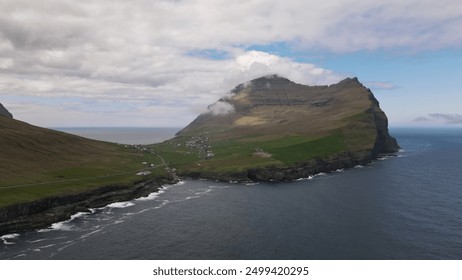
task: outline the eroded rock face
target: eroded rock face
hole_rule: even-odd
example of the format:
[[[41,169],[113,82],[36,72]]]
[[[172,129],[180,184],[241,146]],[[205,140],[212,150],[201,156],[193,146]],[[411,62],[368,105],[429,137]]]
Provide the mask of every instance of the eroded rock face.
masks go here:
[[[13,116],[0,102],[0,116],[8,117],[9,118],[13,118]]]

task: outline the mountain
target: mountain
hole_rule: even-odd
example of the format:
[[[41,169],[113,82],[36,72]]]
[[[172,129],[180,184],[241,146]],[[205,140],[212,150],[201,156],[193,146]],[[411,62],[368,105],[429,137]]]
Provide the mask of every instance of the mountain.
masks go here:
[[[310,86],[298,84],[276,75],[262,77],[237,86],[226,96],[208,107],[208,111],[202,114],[178,133],[173,142],[177,144],[176,152],[186,156],[187,150],[180,149],[199,136],[201,142],[207,141],[202,147],[202,159],[191,164],[183,159],[178,165],[180,171],[185,170],[185,174],[195,174],[200,177],[210,177],[217,180],[222,176],[239,179],[288,180],[320,171],[329,171],[335,168],[349,167],[372,160],[383,153],[391,153],[397,151],[399,147],[395,139],[388,134],[388,120],[371,91],[360,83],[357,78],[348,78],[336,84],[328,86]],[[175,164],[175,156],[171,160]]]
[[[0,116],[4,116],[9,118],[13,118],[12,114],[0,103]]]

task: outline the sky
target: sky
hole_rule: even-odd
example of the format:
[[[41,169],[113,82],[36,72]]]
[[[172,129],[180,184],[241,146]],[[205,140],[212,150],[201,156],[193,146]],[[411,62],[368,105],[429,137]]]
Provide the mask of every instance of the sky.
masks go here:
[[[334,84],[347,77],[356,77],[373,92],[388,117],[390,126],[462,126],[462,6],[459,0],[373,0],[367,1],[345,0],[320,1],[304,0],[234,0],[132,0],[128,1],[102,0],[0,0],[0,101],[17,119],[45,127],[184,127],[214,102],[239,84],[264,75],[277,74],[298,83],[310,85]]]

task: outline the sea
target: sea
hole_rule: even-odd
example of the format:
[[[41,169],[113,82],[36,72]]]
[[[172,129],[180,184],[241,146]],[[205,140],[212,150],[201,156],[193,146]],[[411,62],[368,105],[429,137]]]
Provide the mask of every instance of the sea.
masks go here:
[[[165,185],[160,191],[138,199],[110,204],[104,207],[92,209],[87,213],[77,213],[69,219],[32,232],[0,236],[0,259],[251,259],[332,259],[336,260],[355,259],[361,260],[378,259],[462,259],[462,129],[394,128],[391,133],[398,141],[402,149],[394,155],[380,158],[371,164],[310,177],[291,182],[242,183],[199,180],[184,180],[174,185]],[[149,142],[166,133],[165,129],[108,129],[94,131],[100,139],[130,144]],[[87,128],[83,136],[92,137]]]

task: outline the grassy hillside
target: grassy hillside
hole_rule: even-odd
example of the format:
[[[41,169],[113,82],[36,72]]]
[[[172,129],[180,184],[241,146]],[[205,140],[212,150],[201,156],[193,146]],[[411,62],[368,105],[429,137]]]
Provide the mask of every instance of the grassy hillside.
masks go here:
[[[31,201],[43,197],[64,194],[74,193],[111,184],[130,184],[141,178],[135,174],[141,170],[146,169],[151,163],[157,165],[162,163],[159,157],[150,152],[112,143],[96,141],[60,132],[33,126],[23,122],[0,116],[0,207],[19,202]],[[151,170],[153,175],[165,173],[163,166]]]
[[[373,157],[375,153],[397,150],[397,144],[388,134],[386,117],[371,92],[355,79],[347,79],[335,85],[310,87],[294,83],[282,77],[271,76],[259,78],[235,88],[230,96],[209,106],[210,112],[201,115],[189,125],[179,132],[177,137],[153,147],[181,173],[216,174],[231,172],[241,172],[252,168],[271,167],[289,168],[318,159],[329,160],[340,154],[349,154],[353,157]],[[233,108],[225,113],[214,113],[214,107],[218,105]],[[198,145],[190,144],[198,141]]]

